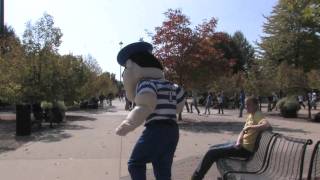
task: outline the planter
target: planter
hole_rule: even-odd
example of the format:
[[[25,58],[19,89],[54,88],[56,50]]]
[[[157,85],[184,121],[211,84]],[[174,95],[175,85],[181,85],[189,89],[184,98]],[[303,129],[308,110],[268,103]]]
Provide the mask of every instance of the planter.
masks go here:
[[[50,122],[51,113],[51,109],[44,109],[44,118],[45,122]]]
[[[19,136],[29,136],[31,133],[31,106],[28,104],[18,104],[20,105],[16,105],[16,135]]]
[[[43,118],[43,111],[41,107],[40,103],[35,103],[37,104],[33,104],[32,107],[32,111],[36,121],[37,121],[41,122]]]
[[[57,107],[55,107],[51,109],[52,113],[52,122],[57,123],[61,123],[63,120],[65,116],[65,111],[62,110]]]
[[[315,114],[314,119],[315,122],[320,122],[320,112],[319,112]]]
[[[282,99],[278,101],[277,106],[280,110],[280,113],[283,117],[288,118],[296,118],[297,116],[297,114],[300,108],[300,106],[296,99],[292,96],[291,97],[287,97],[283,98]]]
[[[295,109],[286,109],[284,108],[280,110],[281,115],[286,118],[296,118],[297,116],[297,110]]]

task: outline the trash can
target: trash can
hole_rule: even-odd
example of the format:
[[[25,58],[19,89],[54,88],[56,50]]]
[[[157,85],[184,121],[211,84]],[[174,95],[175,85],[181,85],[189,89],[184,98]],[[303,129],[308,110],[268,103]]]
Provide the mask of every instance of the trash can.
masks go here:
[[[31,106],[28,104],[18,104],[20,105],[16,105],[16,136],[27,136],[31,134]]]

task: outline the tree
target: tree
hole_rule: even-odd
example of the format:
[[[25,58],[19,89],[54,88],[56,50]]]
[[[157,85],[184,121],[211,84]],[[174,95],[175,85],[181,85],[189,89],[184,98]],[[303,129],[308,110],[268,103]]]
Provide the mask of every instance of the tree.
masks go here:
[[[308,85],[307,78],[302,68],[296,68],[292,66],[294,65],[290,65],[285,62],[282,62],[278,68],[277,73],[275,81],[276,82],[279,89],[283,90],[286,94],[291,95],[297,95],[303,93],[308,89]]]
[[[320,71],[318,70],[311,70],[311,71],[307,73],[308,85],[311,89],[316,89],[320,90]]]
[[[55,85],[57,89],[61,89],[62,91],[57,93],[61,94],[61,100],[64,100],[69,106],[69,104],[73,104],[75,100],[76,101],[79,102],[81,97],[81,90],[80,90],[86,83],[89,80],[87,68],[81,56],[75,56],[71,54],[68,55],[60,56],[53,62],[55,71],[55,77],[52,77],[51,83]]]
[[[165,67],[165,72],[168,78],[169,79],[175,81],[184,86],[186,85],[186,67],[189,63],[186,63],[188,54],[193,45],[192,42],[193,33],[191,28],[189,27],[190,23],[189,18],[182,14],[181,10],[174,10],[170,9],[164,13],[167,19],[162,23],[162,26],[155,28],[156,34],[152,37],[155,48],[155,53],[158,58],[162,61]]]
[[[255,51],[254,49],[247,40],[241,31],[236,31],[232,37],[232,41],[235,45],[236,50],[234,50],[236,54],[237,52],[238,54],[236,56],[238,59],[236,67],[236,70],[248,71],[253,63],[254,59],[254,55]]]
[[[264,59],[272,61],[277,64],[285,62],[296,67],[302,67],[304,71],[309,71],[312,69],[320,69],[320,53],[319,49],[320,45],[320,31],[319,11],[319,1],[315,0],[280,0],[278,4],[274,8],[270,17],[266,17],[267,22],[264,24],[263,29],[266,35],[262,37],[262,41],[259,45],[262,51],[261,54]]]
[[[89,53],[86,57],[85,55],[84,62],[86,65],[90,70],[92,72],[98,75],[102,73],[102,70],[96,59],[90,54]]]
[[[62,96],[62,89],[59,89],[59,85],[54,83],[59,83],[59,76],[57,75],[56,62],[59,57],[58,54],[58,48],[61,43],[62,33],[60,28],[54,26],[54,21],[52,16],[46,13],[41,17],[35,24],[27,23],[26,29],[23,35],[23,44],[26,51],[28,64],[29,74],[25,76],[24,91],[26,101],[33,102],[38,102],[42,100],[47,100],[54,101],[59,100]]]
[[[28,53],[37,53],[37,54],[44,49],[48,50],[48,51],[53,53],[57,53],[59,47],[62,41],[61,40],[63,34],[62,33],[60,28],[54,26],[54,21],[53,16],[50,15],[46,13],[44,13],[42,17],[34,24],[30,22],[27,23],[25,33],[24,31],[23,38],[23,43]]]
[[[216,45],[226,40],[224,33],[216,32],[217,19],[212,18],[208,21],[204,21],[201,25],[196,26],[194,30],[190,27],[191,23],[186,15],[182,14],[181,10],[175,10],[169,9],[165,14],[166,18],[160,27],[155,28],[156,34],[152,37],[155,48],[155,54],[162,62],[165,68],[165,72],[168,79],[172,80],[182,85],[186,89],[191,89],[195,88],[199,89],[203,87],[207,89],[208,83],[220,72],[227,72],[229,67],[228,59],[223,58],[223,53],[220,49],[216,48]]]
[[[228,42],[228,36],[224,33],[220,32],[216,32],[217,20],[214,18],[212,18],[208,21],[203,21],[203,23],[197,26],[195,32],[196,36],[194,37],[195,41],[195,46],[191,52],[191,58],[189,63],[193,65],[189,70],[190,78],[190,82],[192,82],[193,88],[204,89],[208,89],[210,83],[219,79],[220,75],[221,76],[229,75],[232,69],[233,64],[232,59],[225,56],[225,52],[218,46]]]
[[[18,102],[21,95],[21,90],[22,78],[26,71],[26,63],[23,49],[18,38],[15,34],[12,28],[5,26],[3,32],[0,36],[0,75],[1,73],[0,80],[0,102],[13,103]]]
[[[81,99],[85,99],[100,95],[100,93],[106,94],[109,93],[116,93],[117,82],[114,75],[107,72],[102,73],[102,69],[94,58],[90,55],[84,57],[71,54],[62,56],[58,53],[58,49],[61,43],[62,34],[60,29],[54,26],[54,22],[53,17],[45,13],[35,24],[28,23],[23,36],[23,45],[15,34],[12,28],[5,26],[4,33],[0,35],[0,102],[13,103],[27,102],[28,103],[38,103],[44,100],[54,102],[61,100],[65,101],[67,105],[72,105],[75,101],[79,102]]]
[[[278,88],[276,82],[275,84],[276,71],[273,70],[277,68],[275,67],[270,65],[266,65],[266,62],[262,61],[257,61],[251,65],[251,67],[246,74],[246,77],[244,83],[244,89],[245,89],[247,93],[257,96],[270,96],[271,92],[277,92]]]

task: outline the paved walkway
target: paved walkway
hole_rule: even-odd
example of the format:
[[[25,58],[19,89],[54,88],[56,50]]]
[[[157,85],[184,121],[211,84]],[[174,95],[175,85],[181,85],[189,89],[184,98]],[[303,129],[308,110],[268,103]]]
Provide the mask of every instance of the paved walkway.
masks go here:
[[[34,133],[29,137],[22,137],[16,138],[14,135],[15,123],[13,120],[15,115],[0,113],[0,122],[0,167],[1,179],[8,180],[18,180],[22,179],[35,180],[115,180],[119,179],[120,151],[122,156],[121,163],[122,165],[120,175],[122,180],[129,179],[127,169],[126,163],[135,142],[143,129],[142,126],[122,139],[122,153],[120,150],[120,138],[114,134],[114,129],[125,117],[127,113],[123,108],[123,104],[115,100],[113,107],[107,110],[89,111],[76,111],[67,113],[67,122],[52,129],[45,126],[42,130]],[[173,167],[173,180],[185,180],[189,179],[192,172],[195,168],[201,157],[210,145],[235,140],[243,125],[244,118],[238,118],[236,110],[226,110],[224,115],[215,114],[208,116],[199,116],[195,114],[183,113],[184,121],[180,123],[180,138],[175,157]],[[320,124],[309,122],[303,118],[306,116],[306,111],[302,110],[302,118],[292,119],[285,119],[278,116],[276,112],[268,113],[267,116],[276,131],[290,136],[304,138],[310,138],[314,140],[320,139]],[[210,171],[206,179],[215,179],[218,175],[215,165]],[[152,179],[152,167],[148,165],[148,179]],[[212,111],[216,114],[216,109]]]

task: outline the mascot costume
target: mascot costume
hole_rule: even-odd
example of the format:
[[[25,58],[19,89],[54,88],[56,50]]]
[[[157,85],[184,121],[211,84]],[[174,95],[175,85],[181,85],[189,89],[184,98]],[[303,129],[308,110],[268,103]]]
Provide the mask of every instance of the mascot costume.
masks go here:
[[[145,128],[138,140],[133,150],[128,162],[128,169],[132,180],[146,180],[146,163],[152,163],[155,176],[157,180],[171,180],[171,168],[175,151],[179,137],[179,132],[176,115],[182,111],[184,103],[184,92],[182,88],[177,85],[165,80],[162,66],[158,59],[152,53],[152,45],[145,42],[136,42],[128,45],[121,49],[117,57],[118,64],[125,67],[122,77],[127,98],[131,101],[135,103],[135,106],[122,123],[116,128],[116,135],[124,136],[128,133],[144,123]]]

